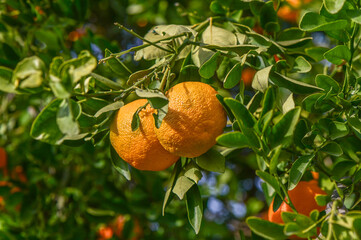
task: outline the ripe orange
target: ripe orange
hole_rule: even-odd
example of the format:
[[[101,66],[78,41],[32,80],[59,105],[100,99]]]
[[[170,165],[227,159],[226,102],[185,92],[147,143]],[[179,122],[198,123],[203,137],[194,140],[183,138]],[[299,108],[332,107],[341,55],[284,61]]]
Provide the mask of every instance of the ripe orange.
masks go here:
[[[113,236],[113,231],[111,227],[107,226],[103,226],[99,228],[98,232],[98,236],[99,236],[98,240],[102,240],[111,239]]]
[[[313,179],[318,180],[319,178],[319,173],[314,171],[311,171],[311,172]]]
[[[154,129],[159,141],[166,150],[178,156],[193,158],[201,155],[209,150],[216,142],[216,137],[222,133],[227,121],[225,112],[222,106],[216,97],[217,91],[207,84],[199,82],[184,82],[176,85],[170,89],[166,94],[169,100],[168,112],[163,120],[159,129]]]
[[[155,125],[153,116],[152,114],[156,111],[149,106],[139,112],[140,122],[139,128],[135,131],[132,131],[131,126],[133,115],[139,107],[143,106],[147,103],[147,99],[139,99],[127,104],[119,109],[110,127],[110,140],[112,145],[120,157],[134,167],[140,170],[157,171],[163,170],[169,167],[177,161],[180,158],[166,151],[159,142],[153,128]]]
[[[247,67],[243,69],[241,75],[241,80],[245,83],[243,84],[247,87],[251,87],[253,79],[254,76],[257,71],[255,69]]]
[[[315,179],[310,181],[300,181],[296,187],[292,190],[288,192],[292,202],[298,212],[299,213],[308,216],[312,210],[316,209],[319,211],[325,210],[326,206],[320,206],[316,203],[315,198],[318,195],[327,195],[318,185],[318,183]],[[268,220],[275,223],[284,223],[281,217],[281,212],[293,212],[292,208],[283,201],[280,206],[276,212],[273,211],[273,200],[269,207],[268,216]],[[291,236],[290,239],[300,239],[296,236]]]

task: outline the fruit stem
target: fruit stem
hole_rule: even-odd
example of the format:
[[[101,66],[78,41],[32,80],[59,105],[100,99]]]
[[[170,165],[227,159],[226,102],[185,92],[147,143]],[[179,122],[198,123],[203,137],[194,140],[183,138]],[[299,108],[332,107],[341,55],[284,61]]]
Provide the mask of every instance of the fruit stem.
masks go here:
[[[159,89],[162,91],[163,91],[169,75],[169,70],[170,70],[169,66],[167,66],[163,76],[161,82]]]

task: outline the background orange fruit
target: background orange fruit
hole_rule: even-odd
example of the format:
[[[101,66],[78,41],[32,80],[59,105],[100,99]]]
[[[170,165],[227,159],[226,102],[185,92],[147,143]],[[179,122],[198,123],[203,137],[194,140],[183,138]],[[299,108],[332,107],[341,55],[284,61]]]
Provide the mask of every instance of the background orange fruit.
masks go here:
[[[309,181],[300,181],[296,187],[292,190],[288,192],[292,202],[299,214],[303,214],[309,216],[310,212],[315,209],[321,211],[325,210],[325,206],[319,206],[315,200],[315,196],[320,195],[328,195],[318,186],[318,182],[314,180]],[[283,223],[281,216],[281,212],[293,212],[290,206],[284,202],[283,202],[275,213],[273,210],[273,200],[270,206],[268,213],[268,217],[269,221],[277,223]]]
[[[7,165],[7,156],[6,151],[2,148],[0,146],[0,168],[5,168]]]
[[[99,236],[98,240],[102,240],[111,239],[113,236],[113,231],[111,227],[109,226],[103,226],[99,228],[98,233],[98,238]]]
[[[166,151],[159,142],[153,128],[155,125],[153,116],[152,114],[156,111],[149,106],[139,112],[140,122],[139,128],[135,131],[132,131],[131,126],[133,115],[137,110],[140,107],[147,103],[147,99],[139,99],[127,104],[119,109],[110,127],[110,141],[115,150],[122,159],[134,167],[140,170],[157,171],[163,170],[169,167],[177,161],[180,158]]]
[[[176,155],[191,158],[199,156],[209,150],[216,142],[216,137],[222,133],[226,123],[226,114],[222,106],[216,97],[217,91],[207,84],[199,82],[184,82],[176,85],[169,90],[166,94],[169,100],[169,106],[167,115],[165,116],[159,129],[155,129],[156,134],[163,147],[168,151]]]
[[[251,87],[254,76],[255,75],[257,71],[256,70],[252,68],[247,67],[243,69],[242,68],[241,79],[244,83],[245,86],[247,87]]]

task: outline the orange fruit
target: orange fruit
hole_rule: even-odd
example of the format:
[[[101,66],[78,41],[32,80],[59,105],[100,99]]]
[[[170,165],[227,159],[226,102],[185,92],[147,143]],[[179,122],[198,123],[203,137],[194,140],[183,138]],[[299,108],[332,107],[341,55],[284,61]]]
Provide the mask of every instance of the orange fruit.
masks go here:
[[[319,206],[316,202],[315,197],[318,195],[327,195],[327,193],[322,190],[318,185],[318,183],[315,179],[310,181],[300,181],[296,187],[292,190],[288,191],[290,198],[298,213],[308,216],[312,210],[316,209],[319,211],[325,210],[326,206]],[[281,217],[281,212],[293,212],[292,208],[283,201],[280,206],[275,213],[273,210],[273,206],[274,202],[273,200],[269,207],[268,216],[268,220],[275,223],[284,223]],[[290,239],[300,239],[296,236],[291,236]]]
[[[217,91],[207,84],[199,82],[182,82],[171,88],[166,94],[169,100],[168,111],[167,115],[165,116],[159,129],[155,129],[156,134],[162,146],[168,151],[178,156],[193,158],[201,155],[209,150],[216,142],[216,137],[222,133],[227,121],[226,114],[222,106],[216,97]]]
[[[255,69],[251,68],[247,68],[249,67],[243,69],[241,75],[241,80],[245,83],[243,84],[247,87],[251,87],[253,79],[254,76],[257,71]]]
[[[110,128],[110,141],[115,150],[122,159],[134,167],[140,170],[157,171],[163,170],[169,167],[177,161],[179,157],[172,154],[165,150],[159,142],[154,130],[155,122],[152,114],[157,112],[149,106],[139,112],[140,123],[138,129],[132,132],[131,124],[133,116],[139,107],[143,106],[147,103],[147,99],[138,99],[121,107],[114,118]]]
[[[111,227],[107,226],[103,226],[99,228],[98,232],[98,236],[99,236],[98,240],[102,240],[111,239],[113,236],[113,231]]]
[[[6,151],[2,148],[0,146],[0,168],[5,168],[7,165],[7,156]]]
[[[287,0],[285,1],[289,4],[287,5],[281,6],[278,11],[277,14],[280,18],[288,22],[293,23],[297,23],[300,14],[300,10],[303,6],[304,5],[309,3],[313,0]]]
[[[27,178],[25,174],[22,166],[17,166],[12,170],[11,174],[11,178],[15,180],[17,180],[23,183],[26,183],[28,181]]]
[[[126,222],[126,220],[124,216],[123,215],[119,215],[115,220],[113,225],[114,233],[117,237],[121,238],[123,233],[124,226]],[[142,235],[142,230],[137,220],[135,220],[134,223],[133,232],[133,236],[131,239],[131,240],[135,240],[140,239],[140,238]]]

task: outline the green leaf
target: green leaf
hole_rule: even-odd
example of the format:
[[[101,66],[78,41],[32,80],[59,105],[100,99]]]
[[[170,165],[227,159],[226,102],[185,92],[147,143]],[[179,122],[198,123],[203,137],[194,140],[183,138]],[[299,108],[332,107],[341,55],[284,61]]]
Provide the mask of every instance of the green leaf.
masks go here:
[[[301,94],[308,94],[321,91],[322,89],[319,88],[315,86],[299,81],[289,78],[280,74],[276,72],[271,72],[270,77],[272,81],[276,85],[280,87],[283,87],[288,89],[294,93]]]
[[[80,104],[79,104],[73,100],[69,99],[63,99],[59,106],[59,108],[56,117],[56,122],[61,132],[67,136],[73,136],[78,134],[79,132],[79,126],[77,120],[81,113],[81,108]]]
[[[302,46],[306,44],[313,39],[311,37],[307,37],[305,38],[296,39],[284,41],[277,41],[278,44],[283,47],[288,48],[297,48]]]
[[[271,186],[280,196],[281,194],[281,192],[280,187],[276,179],[271,175],[269,173],[257,170],[256,173],[257,177],[258,176]]]
[[[108,89],[118,90],[122,89],[122,86],[118,83],[95,73],[90,73],[90,74],[95,80],[95,81],[108,87],[110,88]]]
[[[117,171],[119,173],[123,176],[129,181],[131,180],[131,175],[129,169],[129,165],[120,157],[112,146],[111,144],[110,146],[110,151],[111,159],[110,157],[113,166]]]
[[[331,124],[330,122],[329,128],[330,134],[330,138],[333,140],[346,136],[349,134],[349,129],[347,124],[345,123],[334,121]]]
[[[232,88],[237,85],[240,81],[242,74],[242,68],[241,63],[236,63],[230,71],[229,71],[224,80],[224,85],[223,83],[224,88],[228,89]]]
[[[90,208],[90,207],[86,209],[86,212],[89,214],[93,216],[100,217],[109,216],[114,217],[116,215],[114,211],[110,210],[100,209]]]
[[[351,58],[351,53],[348,47],[344,45],[339,45],[335,47],[324,53],[324,57],[330,62],[337,65],[341,65],[342,64],[346,61],[347,62],[349,62]]]
[[[311,71],[312,67],[310,63],[303,57],[302,56],[298,56],[295,60],[295,63],[293,67],[292,72],[299,73],[306,73],[310,71]]]
[[[28,92],[35,92],[38,90],[33,90],[39,88],[42,84],[44,80],[45,75],[44,77],[45,66],[44,62],[38,57],[37,56],[33,56],[31,57],[25,58],[17,64],[17,65],[13,72],[12,79],[12,83],[14,83],[15,87],[21,89],[22,89]]]
[[[185,176],[179,176],[177,179],[172,191],[174,193],[181,199],[183,199],[184,195],[188,192],[188,190],[196,183],[187,177]]]
[[[232,98],[225,98],[224,101],[226,104],[231,110],[239,124],[249,128],[252,128],[256,122],[255,118],[253,116],[243,104],[236,100]]]
[[[326,195],[316,195],[315,198],[316,203],[320,206],[326,206],[328,202],[330,202],[331,201],[330,196]]]
[[[217,53],[213,54],[211,58],[209,59],[200,67],[199,72],[200,76],[207,79],[211,78],[214,75],[217,68],[217,61],[220,54],[220,52],[215,52]]]
[[[297,123],[300,115],[301,109],[300,107],[296,107],[288,112],[283,116],[279,122],[273,126],[272,131],[269,142],[272,148],[273,148],[281,144],[285,144],[286,143],[290,140],[293,135],[294,130]]]
[[[264,97],[262,103],[262,111],[260,117],[262,118],[265,114],[271,110],[273,110],[275,106],[276,102],[276,95],[275,90],[273,87],[269,87],[271,88],[268,88],[264,95]]]
[[[335,164],[334,165],[332,171],[332,176],[337,179],[339,179],[347,175],[347,173],[349,170],[357,165],[357,163],[351,160],[343,160],[339,161]]]
[[[137,71],[130,75],[127,81],[127,85],[132,85],[137,82],[145,78],[148,79],[150,78],[149,74],[155,70],[151,68],[148,69],[142,70]]]
[[[325,92],[329,92],[331,89],[332,87],[332,92],[334,93],[338,93],[340,90],[339,84],[332,78],[330,76],[321,74],[318,74],[315,79],[316,85],[321,88],[325,90]]]
[[[248,146],[248,140],[246,136],[240,132],[237,131],[233,132],[225,133],[217,137],[217,143],[219,143],[221,145],[231,148],[243,148]]]
[[[61,99],[55,99],[44,108],[38,115],[34,121],[31,128],[30,135],[34,138],[41,141],[51,144],[62,144],[64,135],[60,130],[56,122],[56,118],[60,105],[62,101]]]
[[[246,221],[247,224],[253,232],[262,237],[268,239],[277,239],[281,240],[283,239],[287,239],[287,236],[283,234],[284,226],[256,217],[248,217]]]
[[[276,148],[272,151],[273,153],[272,157],[271,157],[269,169],[270,173],[273,174],[277,173],[277,166],[279,162],[278,160],[282,149],[280,145],[279,147]]]
[[[307,12],[302,18],[299,25],[301,30],[306,31],[312,32],[319,31],[329,31],[340,30],[344,29],[349,25],[348,21],[344,20],[345,19],[335,20],[329,19],[316,13],[312,12]]]
[[[267,2],[267,3],[263,5],[260,11],[260,24],[262,28],[268,30],[266,31],[272,32],[269,30],[273,30],[274,29],[270,29],[269,23],[276,23],[276,25],[278,21],[277,14],[274,9],[273,4],[273,2]]]
[[[340,145],[335,142],[330,142],[320,149],[322,151],[334,156],[340,156],[343,154],[342,147],[341,149]]]
[[[256,72],[252,82],[252,88],[253,88],[262,92],[264,92],[268,87],[269,75],[273,65],[271,65]]]
[[[225,170],[225,157],[214,148],[209,149],[208,151],[195,159],[196,163],[202,168],[208,171],[218,172],[223,173]]]
[[[202,47],[206,49],[213,50],[226,51],[230,51],[235,53],[239,55],[240,56],[242,56],[252,50],[254,50],[258,49],[258,46],[243,44],[245,45],[229,45],[231,46],[223,45],[222,46],[216,45],[203,45]]]
[[[324,5],[326,9],[329,13],[334,14],[338,13],[342,8],[346,0],[323,0]]]
[[[16,93],[17,92],[15,89],[15,85],[12,81],[12,76],[13,72],[11,69],[1,66],[0,67],[0,91],[12,93]]]
[[[354,218],[353,224],[353,228],[358,238],[361,239],[361,218],[359,217],[355,219]]]
[[[183,161],[177,161],[175,165],[174,166],[173,170],[168,182],[167,186],[167,190],[165,194],[164,200],[163,201],[162,212],[162,216],[164,216],[165,210],[165,209],[167,205],[170,201],[170,197],[174,186],[178,175],[181,170],[181,162]]]
[[[113,103],[112,103],[98,110],[94,116],[95,117],[97,118],[98,117],[102,114],[110,111],[114,111],[120,109],[123,105],[124,107],[124,102],[122,101],[118,101]]]
[[[197,164],[193,161],[192,160],[189,164],[184,167],[184,176],[185,176],[192,180],[196,183],[198,183],[200,179],[201,180],[202,177],[202,173],[200,169]]]
[[[139,128],[140,124],[139,109],[133,114],[131,125],[132,132],[133,131],[135,131]]]
[[[324,53],[328,51],[329,50],[328,48],[320,47],[312,47],[310,48],[306,48],[305,50],[306,54],[313,58],[316,62],[318,62],[324,59]]]
[[[198,234],[200,229],[201,224],[203,215],[203,204],[201,196],[197,185],[193,185],[189,190],[186,195],[186,204],[188,217],[189,221],[193,228],[196,234]]]
[[[291,170],[290,168],[289,179],[288,190],[291,190],[295,188],[302,177],[311,161],[314,157],[314,155],[306,155],[298,158],[292,165]]]
[[[124,63],[117,58],[112,58],[108,60],[107,59],[106,63],[114,72],[122,76],[128,76],[133,73],[128,69]],[[112,53],[109,49],[105,49],[105,57],[107,57],[111,55]]]
[[[161,108],[168,104],[168,100],[167,98],[161,91],[157,90],[148,90],[138,89],[138,87],[135,91],[138,96],[142,98],[147,98],[147,99],[150,104],[152,108],[157,109]]]
[[[220,14],[225,14],[226,12],[226,11],[222,5],[222,4],[217,1],[212,1],[210,5],[210,9],[213,13]]]
[[[351,18],[352,21],[358,24],[361,24],[361,10],[359,9],[355,9],[351,10],[346,10],[347,14],[348,17]]]

